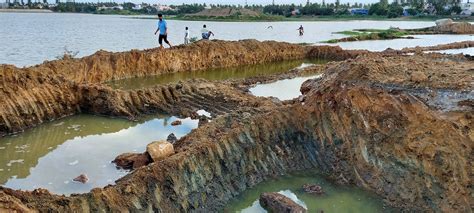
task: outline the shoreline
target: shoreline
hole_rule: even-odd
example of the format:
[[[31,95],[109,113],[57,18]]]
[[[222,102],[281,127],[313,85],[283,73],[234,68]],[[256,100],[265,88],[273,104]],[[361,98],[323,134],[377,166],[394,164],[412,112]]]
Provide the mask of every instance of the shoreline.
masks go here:
[[[0,13],[54,13],[53,11],[45,9],[0,9]]]

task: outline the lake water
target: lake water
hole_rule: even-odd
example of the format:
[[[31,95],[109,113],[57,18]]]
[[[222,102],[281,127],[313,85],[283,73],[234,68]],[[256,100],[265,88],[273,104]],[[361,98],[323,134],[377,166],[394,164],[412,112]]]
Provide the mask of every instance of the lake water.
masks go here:
[[[137,122],[120,119],[107,118],[88,115],[77,115],[41,125],[18,135],[0,138],[0,185],[15,189],[30,190],[38,188],[45,188],[55,193],[66,194],[87,192],[96,187],[103,187],[126,175],[128,171],[116,169],[115,164],[110,162],[118,155],[128,152],[144,152],[147,144],[159,140],[165,140],[169,134],[173,133],[179,138],[185,135],[198,126],[198,120],[181,119],[183,124],[178,126],[171,126],[171,122],[176,121],[176,117],[157,115],[143,118]],[[86,174],[90,181],[85,184],[71,181],[81,174]]]
[[[291,60],[272,63],[224,68],[206,70],[195,72],[183,72],[173,73],[151,76],[131,78],[114,81],[108,83],[112,88],[125,90],[151,87],[160,84],[166,84],[176,82],[183,80],[194,79],[199,78],[213,81],[216,80],[241,79],[265,75],[269,75],[281,73],[288,71],[294,68],[300,68],[312,65],[313,64],[322,64],[328,61],[317,59],[306,59],[304,60]]]
[[[354,187],[340,186],[335,185],[324,179],[322,175],[312,171],[297,173],[284,176],[276,179],[272,179],[259,184],[252,188],[245,191],[235,199],[229,203],[224,212],[259,213],[264,213],[266,212],[260,205],[258,201],[260,194],[267,192],[278,192],[288,197],[308,210],[308,212],[318,212],[357,213],[387,212],[390,210],[385,208],[381,199],[374,195]],[[317,184],[321,186],[326,194],[318,196],[308,194],[303,192],[302,187],[305,184]]]
[[[89,55],[101,49],[112,51],[127,51],[131,49],[143,49],[157,47],[157,37],[153,35],[155,30],[156,20],[144,19],[134,19],[120,16],[106,15],[48,13],[49,14],[25,13],[0,13],[0,31],[1,39],[0,52],[0,64],[13,64],[19,66],[25,66],[41,63],[45,60],[52,60],[63,54],[65,46],[69,51],[78,51],[78,56],[84,56]],[[326,40],[345,37],[333,32],[365,28],[387,28],[391,27],[414,28],[433,26],[435,22],[401,21],[342,21],[320,22],[256,22],[250,23],[228,22],[203,22],[177,21],[169,20],[169,40],[174,44],[182,44],[185,26],[189,27],[192,36],[198,37],[202,25],[207,24],[209,29],[215,33],[215,39],[230,40],[250,39],[283,41],[295,43],[315,43]],[[397,45],[401,46],[432,45],[431,41],[426,42],[424,36],[416,36],[422,38],[410,41],[398,40],[391,43],[375,41],[363,44],[351,43],[342,44],[348,48],[363,48],[379,50]],[[448,39],[444,36],[436,36],[439,41],[443,43],[472,39],[472,37],[460,36],[452,36]],[[305,28],[305,35],[300,38],[296,30],[301,23]],[[273,29],[266,28],[273,25]]]

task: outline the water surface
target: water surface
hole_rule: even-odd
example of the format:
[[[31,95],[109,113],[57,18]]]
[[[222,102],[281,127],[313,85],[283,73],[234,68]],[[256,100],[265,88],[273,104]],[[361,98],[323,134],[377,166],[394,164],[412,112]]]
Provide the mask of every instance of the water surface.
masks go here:
[[[139,19],[133,19],[115,15],[102,15],[59,13],[36,14],[32,13],[0,13],[0,35],[2,35],[2,42],[0,50],[0,64],[6,63],[21,66],[38,64],[46,60],[52,60],[64,53],[64,47],[72,51],[78,51],[78,57],[89,55],[101,49],[112,51],[127,51],[131,49],[141,49],[152,48],[158,45],[157,38],[154,34],[157,20]],[[401,21],[353,21],[309,22],[224,22],[180,21],[168,20],[170,42],[174,45],[184,43],[184,28],[188,26],[192,37],[199,37],[202,24],[207,24],[208,28],[215,33],[214,39],[229,40],[256,39],[261,41],[270,40],[298,43],[316,43],[322,41],[344,37],[344,35],[332,34],[336,32],[364,28],[375,28],[388,29],[389,27],[414,28],[433,26],[435,22]],[[297,29],[302,23],[305,28],[305,36],[298,36]],[[266,29],[271,25],[274,29]],[[406,41],[399,41],[403,44]]]
[[[116,89],[125,89],[123,90],[145,88],[161,84],[166,84],[176,82],[183,80],[194,79],[199,78],[213,81],[233,79],[243,79],[258,76],[262,76],[276,74],[285,72],[295,68],[303,68],[315,64],[322,64],[328,61],[317,59],[306,59],[304,60],[292,60],[270,63],[233,67],[227,68],[211,69],[202,71],[190,72],[181,72],[164,74],[153,76],[131,78],[114,81],[108,83],[110,86]]]
[[[142,118],[138,123],[121,119],[100,117],[89,115],[77,115],[56,121],[44,124],[18,135],[0,138],[0,184],[14,189],[31,190],[38,188],[45,188],[55,193],[66,194],[87,192],[96,187],[102,187],[112,183],[129,172],[122,170],[117,170],[111,162],[118,155],[127,152],[144,152],[147,144],[157,140],[165,140],[170,133],[174,133],[178,138],[188,133],[198,125],[196,120],[182,119],[183,124],[179,126],[170,126],[171,122],[178,118],[159,115]],[[71,181],[81,174],[86,174],[90,180],[85,184]]]
[[[267,97],[273,97],[277,98],[282,101],[289,100],[299,97],[301,94],[300,89],[302,84],[309,79],[319,78],[323,75],[314,75],[316,76],[302,77],[298,77],[291,79],[286,79],[266,84],[260,84],[254,87],[249,89],[252,94],[256,96]]]
[[[245,191],[235,199],[229,203],[225,209],[226,212],[259,213],[267,212],[260,206],[258,201],[260,194],[267,192],[278,192],[286,196],[304,207],[310,212],[319,212],[356,213],[360,213],[383,212],[388,210],[384,208],[382,199],[372,194],[355,187],[341,186],[337,186],[326,180],[318,173],[309,170],[308,172],[296,173],[278,178],[269,180],[259,184]],[[325,195],[319,196],[311,195],[303,192],[302,186],[309,183],[312,184],[317,184],[323,187]]]

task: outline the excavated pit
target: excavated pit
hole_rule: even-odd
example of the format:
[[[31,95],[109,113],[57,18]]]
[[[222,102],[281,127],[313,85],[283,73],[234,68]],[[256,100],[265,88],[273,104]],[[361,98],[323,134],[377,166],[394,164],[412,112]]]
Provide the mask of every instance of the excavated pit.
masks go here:
[[[46,190],[39,189],[29,192],[0,187],[0,210],[35,211],[154,211],[158,212],[221,211],[229,201],[245,190],[271,177],[307,169],[317,169],[339,184],[353,184],[379,195],[391,206],[412,211],[470,212],[473,206],[472,189],[473,108],[472,99],[474,62],[468,58],[433,55],[402,56],[397,53],[378,53],[346,51],[336,47],[305,47],[283,43],[247,41],[237,42],[201,42],[200,43],[161,52],[155,50],[114,54],[102,53],[83,59],[49,62],[35,67],[20,69],[9,66],[2,66],[2,93],[6,99],[2,100],[0,133],[9,134],[51,120],[80,112],[133,118],[142,114],[156,111],[185,115],[199,109],[204,109],[218,116],[210,123],[203,125],[175,143],[176,154],[164,160],[137,169],[132,173],[116,181],[116,185],[94,189],[89,193],[66,196],[53,195]],[[323,70],[323,78],[306,81],[301,88],[304,97],[283,103],[250,95],[246,90],[263,79],[257,77],[241,81],[211,82],[202,79],[129,91],[116,90],[100,84],[112,79],[114,73],[120,78],[149,75],[181,70],[197,70],[205,67],[230,66],[299,58],[312,57],[344,61],[313,67],[308,70]],[[173,68],[155,61],[160,54],[176,62]],[[196,65],[183,62],[186,54],[201,56]],[[297,74],[289,72],[264,79],[269,82]],[[443,95],[456,93],[453,103],[446,102]],[[153,68],[148,72],[137,71],[137,67]],[[141,66],[131,58],[144,62]],[[243,52],[254,55],[248,57]]]

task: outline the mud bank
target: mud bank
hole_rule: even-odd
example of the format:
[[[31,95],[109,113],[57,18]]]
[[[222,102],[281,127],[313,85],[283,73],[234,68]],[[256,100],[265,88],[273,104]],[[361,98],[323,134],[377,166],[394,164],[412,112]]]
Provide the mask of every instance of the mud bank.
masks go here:
[[[415,52],[434,51],[446,50],[455,49],[462,49],[467,48],[474,47],[474,41],[461,41],[463,42],[458,42],[447,44],[438,45],[434,46],[422,47],[404,48],[400,51],[403,52],[407,52],[407,53],[411,52]]]
[[[176,103],[183,98],[177,96],[184,95],[191,102],[201,103],[198,99],[205,97],[225,97],[213,93],[203,94],[194,94],[214,90],[200,90],[193,87],[197,85],[185,87],[179,84],[129,91],[114,90],[102,83],[109,80],[162,74],[172,72],[187,72],[212,68],[236,66],[292,59],[299,59],[311,57],[317,57],[322,59],[341,60],[367,53],[363,51],[345,51],[338,47],[317,46],[310,47],[278,42],[260,42],[253,40],[236,42],[212,41],[198,42],[188,46],[180,46],[167,50],[154,49],[150,50],[118,53],[98,52],[94,55],[78,59],[66,58],[23,69],[7,65],[0,65],[0,96],[4,97],[0,102],[0,136],[17,132],[42,123],[81,112],[103,115],[127,117],[132,119],[138,114],[155,111],[173,114],[179,107]],[[218,92],[225,89],[214,89]],[[182,94],[178,91],[187,91]],[[222,103],[223,100],[215,103]]]
[[[263,104],[265,110],[258,110],[262,105],[253,107],[256,110],[232,110],[195,130],[175,144],[176,154],[162,161],[137,169],[131,174],[117,181],[116,185],[93,190],[89,193],[67,197],[54,195],[44,190],[26,192],[0,188],[0,210],[79,211],[155,211],[159,212],[214,211],[222,210],[228,201],[246,189],[270,177],[294,171],[315,168],[326,174],[336,182],[343,184],[354,184],[376,193],[384,198],[390,205],[412,211],[471,212],[473,200],[471,195],[473,151],[473,107],[467,103],[472,100],[472,69],[474,62],[466,59],[457,59],[422,56],[403,56],[363,55],[353,59],[328,65],[323,78],[306,82],[302,87],[304,98],[291,104]],[[452,105],[439,104],[435,100],[444,92],[462,94],[457,99],[441,101],[445,103],[452,101]],[[234,92],[227,90],[235,97],[249,97],[240,94],[236,88]],[[211,88],[219,87],[217,83],[201,82]],[[115,112],[111,110],[103,113]]]

